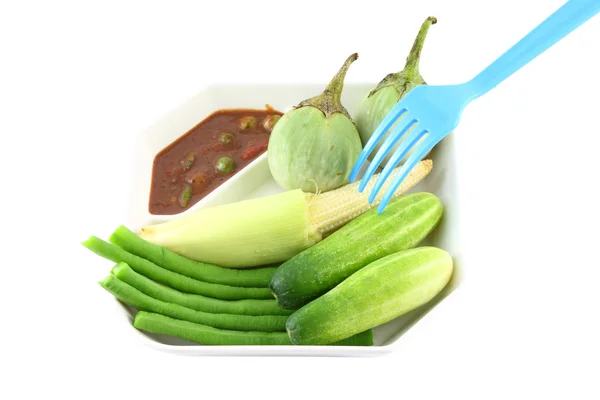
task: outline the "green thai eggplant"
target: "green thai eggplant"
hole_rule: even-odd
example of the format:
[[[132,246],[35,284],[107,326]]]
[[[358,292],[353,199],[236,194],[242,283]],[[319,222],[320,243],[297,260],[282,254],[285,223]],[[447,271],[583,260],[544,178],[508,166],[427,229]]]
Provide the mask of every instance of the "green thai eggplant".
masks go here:
[[[430,26],[437,22],[436,17],[428,17],[423,24],[407,58],[405,67],[401,72],[389,74],[359,102],[354,117],[363,145],[365,145],[377,127],[384,118],[403,96],[415,87],[426,84],[419,71],[419,62],[424,42]],[[375,148],[370,154],[369,159],[373,158],[395,125],[394,125],[378,143]],[[386,164],[402,140],[401,139],[382,161],[382,165]],[[409,151],[406,157],[410,155]]]
[[[361,140],[353,120],[341,103],[341,96],[345,76],[350,64],[359,57],[356,53],[348,58],[322,94],[303,101],[291,110],[284,114],[274,127],[270,136],[268,147],[268,162],[272,176],[279,185],[288,190],[299,189],[313,193],[330,191],[348,183],[349,174],[362,149]]]

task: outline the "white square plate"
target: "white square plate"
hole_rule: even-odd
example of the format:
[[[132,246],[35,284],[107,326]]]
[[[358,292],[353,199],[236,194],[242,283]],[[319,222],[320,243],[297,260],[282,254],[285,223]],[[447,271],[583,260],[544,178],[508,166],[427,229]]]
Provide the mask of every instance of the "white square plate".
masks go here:
[[[407,314],[374,329],[374,346],[365,347],[311,346],[205,346],[171,337],[146,333],[132,328],[144,343],[158,350],[187,355],[263,355],[280,356],[285,355],[308,356],[374,356],[392,352],[404,333],[422,317],[432,317],[434,307],[454,290],[460,284],[463,265],[456,265],[457,256],[461,250],[459,242],[460,236],[458,209],[458,191],[455,174],[457,154],[452,134],[436,147],[432,155],[434,162],[433,171],[410,192],[425,191],[436,194],[445,205],[445,213],[441,224],[424,243],[447,250],[455,259],[455,274],[449,285],[431,302]],[[128,208],[128,218],[125,223],[130,229],[139,230],[143,225],[165,221],[175,216],[155,216],[148,213],[148,201],[154,155],[192,128],[215,110],[226,108],[264,108],[266,103],[281,111],[285,111],[305,99],[320,93],[327,84],[323,83],[310,85],[222,85],[209,87],[164,117],[138,136]],[[187,211],[266,195],[283,191],[271,178],[265,153]],[[354,84],[346,83],[341,100],[351,115],[357,102],[376,84]],[[123,306],[125,319],[131,324],[136,310]]]

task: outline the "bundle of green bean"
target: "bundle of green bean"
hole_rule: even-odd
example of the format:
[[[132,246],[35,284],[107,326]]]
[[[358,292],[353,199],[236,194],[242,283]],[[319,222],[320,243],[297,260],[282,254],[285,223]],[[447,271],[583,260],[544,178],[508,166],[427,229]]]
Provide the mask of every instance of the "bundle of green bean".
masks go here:
[[[275,268],[269,267],[245,270],[234,270],[194,261],[143,240],[122,225],[110,236],[110,243],[93,236],[82,244],[95,253],[116,263],[109,276],[100,282],[101,286],[121,301],[139,310],[135,317],[134,327],[150,332],[170,335],[207,345],[291,345],[285,326],[287,318],[293,311],[280,308],[267,287]],[[372,344],[372,332],[368,331],[334,344],[364,346]]]
[[[163,268],[192,278],[211,283],[242,287],[267,288],[272,275],[277,267],[264,267],[252,269],[231,269],[195,261],[182,256],[165,248],[142,239],[124,226],[119,226],[110,237],[109,241],[130,253],[143,258]]]
[[[136,272],[128,265],[124,263],[119,263],[110,271],[117,279],[131,286],[144,294],[161,301],[175,304],[198,311],[210,313],[223,314],[252,315],[258,316],[263,315],[290,315],[294,311],[282,309],[275,300],[262,300],[250,299],[229,301],[216,299],[194,294],[183,293],[174,289],[159,284]]]
[[[178,304],[161,301],[145,294],[119,279],[121,277],[139,284],[145,278],[135,274],[125,263],[119,263],[111,270],[112,274],[100,282],[101,286],[111,293],[118,299],[131,306],[140,310],[136,315],[133,327],[153,333],[165,334],[207,345],[291,345],[290,339],[285,331],[285,323],[288,316],[268,315],[255,316],[207,313],[184,307]],[[336,345],[363,346],[368,346],[372,344],[372,332],[369,330],[334,344]],[[177,297],[176,293],[172,293],[168,296],[174,295],[173,300]],[[184,294],[177,292],[180,296]]]
[[[268,288],[240,287],[205,282],[162,268],[146,259],[132,254],[113,244],[104,241],[92,235],[87,241],[83,242],[83,245],[97,254],[115,262],[125,262],[135,271],[151,279],[183,292],[192,293],[223,300],[260,299],[272,299],[274,298]]]
[[[235,330],[256,331],[272,332],[279,331],[284,332],[287,316],[278,316],[262,315],[258,316],[246,315],[220,314],[208,313],[194,310],[177,304],[164,302],[156,299],[145,294],[131,286],[121,281],[112,274],[99,283],[101,286],[111,293],[118,299],[131,306],[139,310],[148,311],[157,313],[174,318],[188,321],[223,329]]]

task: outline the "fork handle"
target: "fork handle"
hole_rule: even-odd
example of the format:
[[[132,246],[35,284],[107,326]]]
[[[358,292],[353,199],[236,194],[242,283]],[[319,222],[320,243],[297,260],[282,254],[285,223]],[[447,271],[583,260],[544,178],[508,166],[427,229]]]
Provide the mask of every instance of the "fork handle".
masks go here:
[[[600,0],[569,0],[550,16],[468,83],[473,91],[474,98],[481,96],[496,86],[578,27],[597,14],[600,10]]]

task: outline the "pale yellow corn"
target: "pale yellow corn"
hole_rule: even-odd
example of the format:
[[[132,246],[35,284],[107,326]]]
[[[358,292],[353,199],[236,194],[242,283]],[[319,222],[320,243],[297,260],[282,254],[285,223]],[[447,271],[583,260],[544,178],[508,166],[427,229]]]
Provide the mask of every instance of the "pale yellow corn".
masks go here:
[[[167,223],[143,227],[140,236],[146,240],[164,247],[188,258],[225,267],[242,268],[276,263],[290,258],[321,240],[321,236],[313,229],[308,217],[308,209],[304,194],[300,189],[296,189],[268,196],[196,210],[192,215],[184,216],[186,223],[174,225]]]
[[[384,184],[373,204],[368,202],[368,196],[379,175],[374,175],[363,193],[358,192],[358,182],[324,193],[315,194],[305,193],[298,189],[264,197],[199,210],[165,223],[143,227],[140,237],[192,259],[232,268],[242,268],[283,262],[315,244],[350,221],[379,204],[389,184]],[[396,191],[394,197],[398,196],[412,188],[432,170],[433,163],[430,159],[419,162]]]
[[[401,167],[397,167],[383,185],[373,203],[368,203],[368,196],[376,182],[379,174],[373,176],[362,193],[357,192],[360,182],[349,184],[335,190],[319,194],[306,193],[309,209],[309,220],[313,226],[322,236],[326,236],[360,215],[379,204],[393,178]],[[417,164],[395,192],[393,197],[397,197],[411,189],[427,175],[433,168],[433,160],[423,160]]]

